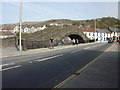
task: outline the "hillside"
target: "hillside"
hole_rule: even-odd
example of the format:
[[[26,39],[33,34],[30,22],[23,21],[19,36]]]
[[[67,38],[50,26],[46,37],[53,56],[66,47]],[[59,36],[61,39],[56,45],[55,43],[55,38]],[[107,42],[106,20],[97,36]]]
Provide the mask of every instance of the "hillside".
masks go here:
[[[107,29],[109,27],[116,28],[114,27],[120,28],[120,20],[112,17],[105,17],[101,18],[97,18],[96,21],[96,28],[105,29]],[[91,19],[93,20],[88,20],[82,21],[82,23],[81,24],[86,27],[88,27],[86,26],[94,28],[95,26],[95,19]]]
[[[35,27],[39,27],[44,25],[48,25],[48,27],[50,23],[57,23],[61,24],[59,23],[64,24],[70,24],[74,26],[77,26],[90,27],[94,28],[95,26],[95,19],[87,20],[77,20],[63,19],[55,19],[51,20],[38,22],[23,22],[22,25],[25,26],[30,27],[34,26]],[[120,28],[120,20],[112,17],[105,17],[101,18],[97,18],[96,21],[96,26],[97,28],[106,29],[108,28],[108,26],[115,28],[115,26],[118,28]],[[19,23],[15,23],[17,24],[5,24],[0,27],[11,27],[12,28],[16,26],[17,25],[19,25]]]

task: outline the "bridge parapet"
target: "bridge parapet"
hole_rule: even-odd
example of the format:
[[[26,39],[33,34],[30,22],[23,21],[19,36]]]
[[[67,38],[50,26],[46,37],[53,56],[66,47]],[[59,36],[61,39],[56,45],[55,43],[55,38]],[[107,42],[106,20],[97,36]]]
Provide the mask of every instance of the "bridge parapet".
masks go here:
[[[35,47],[37,48],[48,47],[49,45],[49,41],[50,37],[53,37],[55,41],[55,45],[58,45],[64,38],[69,37],[70,37],[72,41],[73,38],[77,39],[78,37],[79,41],[79,42],[84,43],[82,42],[86,43],[84,42],[89,42],[89,40],[83,32],[78,28],[74,26],[52,26],[48,28],[47,28],[42,31],[39,31],[23,37],[25,40],[26,38],[27,44],[27,48],[30,49],[28,48],[32,49],[32,45],[35,49]]]

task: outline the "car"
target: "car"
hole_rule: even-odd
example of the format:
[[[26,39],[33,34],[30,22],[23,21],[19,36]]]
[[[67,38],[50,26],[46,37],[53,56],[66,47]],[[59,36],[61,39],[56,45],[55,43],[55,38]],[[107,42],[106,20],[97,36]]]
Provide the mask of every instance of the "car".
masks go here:
[[[108,40],[108,43],[113,43],[113,40],[109,39],[111,40]]]
[[[120,44],[120,40],[117,40],[117,44]]]

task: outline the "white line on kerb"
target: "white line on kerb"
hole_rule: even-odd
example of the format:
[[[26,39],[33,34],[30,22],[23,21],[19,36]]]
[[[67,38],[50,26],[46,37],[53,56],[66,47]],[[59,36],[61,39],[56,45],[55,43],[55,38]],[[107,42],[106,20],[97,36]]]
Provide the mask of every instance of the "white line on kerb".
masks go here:
[[[42,61],[54,58],[61,56],[63,56],[63,54],[59,54],[61,55],[58,55],[46,58],[38,60],[34,60],[37,61]]]
[[[20,67],[22,65],[18,65],[16,66],[15,66],[3,69],[0,69],[0,71],[3,71],[16,68]]]

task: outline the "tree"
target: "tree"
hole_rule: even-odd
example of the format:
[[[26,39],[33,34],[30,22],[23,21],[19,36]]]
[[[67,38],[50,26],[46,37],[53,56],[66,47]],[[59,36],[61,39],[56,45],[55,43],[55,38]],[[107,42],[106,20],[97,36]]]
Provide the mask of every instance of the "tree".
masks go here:
[[[75,26],[79,26],[80,24],[80,22],[75,22],[71,25]]]

